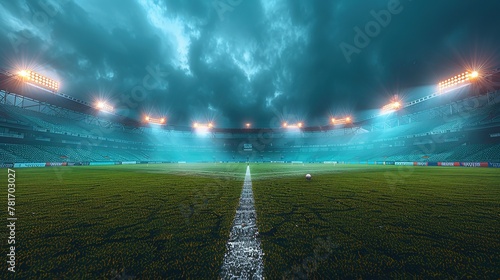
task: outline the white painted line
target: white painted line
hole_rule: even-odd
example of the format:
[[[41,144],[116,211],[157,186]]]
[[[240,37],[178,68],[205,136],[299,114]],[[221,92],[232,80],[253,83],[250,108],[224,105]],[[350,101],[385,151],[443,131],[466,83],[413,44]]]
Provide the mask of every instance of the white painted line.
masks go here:
[[[263,255],[256,222],[256,216],[250,170],[250,166],[247,167],[242,193],[241,194],[239,206],[237,210],[226,248],[226,252],[221,270],[221,279],[263,279]]]

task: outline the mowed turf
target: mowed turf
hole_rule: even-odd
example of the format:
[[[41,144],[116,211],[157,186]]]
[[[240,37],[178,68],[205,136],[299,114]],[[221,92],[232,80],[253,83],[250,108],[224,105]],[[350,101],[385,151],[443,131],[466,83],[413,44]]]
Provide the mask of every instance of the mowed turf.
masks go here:
[[[253,164],[252,168],[253,186],[261,240],[265,257],[265,276],[270,279],[347,279],[498,279],[500,275],[500,169],[450,167],[423,167],[322,165],[265,165]],[[308,183],[303,176],[311,172],[313,180]]]
[[[500,170],[480,168],[413,167],[312,164],[299,165],[283,164],[250,164],[260,236],[265,257],[265,275],[267,279],[387,278],[412,279],[445,278],[470,279],[496,279],[500,277]],[[160,164],[150,165],[16,169],[16,231],[16,279],[124,279],[125,274],[139,279],[216,279],[219,274],[229,235],[242,187],[246,164]],[[314,176],[308,183],[304,177],[307,172]],[[11,276],[2,271],[0,279]]]
[[[125,275],[134,276],[138,279],[186,278],[195,279],[216,279],[220,271],[228,237],[242,187],[246,165],[170,165],[140,165],[101,167],[74,167],[23,169],[16,169],[16,215],[18,219],[16,226],[16,275],[7,274],[6,267],[0,275],[0,279],[9,279],[13,276],[18,279],[125,279]]]

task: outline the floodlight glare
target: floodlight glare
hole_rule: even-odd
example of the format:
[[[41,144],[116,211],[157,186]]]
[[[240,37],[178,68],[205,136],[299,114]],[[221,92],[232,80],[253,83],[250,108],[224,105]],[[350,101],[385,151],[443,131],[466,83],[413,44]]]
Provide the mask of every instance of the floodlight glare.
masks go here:
[[[164,117],[156,118],[152,117],[148,115],[145,117],[145,121],[151,124],[160,125],[164,125],[166,123],[166,119]]]
[[[388,112],[395,111],[399,110],[402,106],[400,102],[398,101],[392,101],[392,102],[388,104],[383,106],[381,110],[383,111],[381,112]]]
[[[397,101],[393,101],[395,102],[392,102],[384,106],[383,105],[382,111],[395,111],[400,109],[401,107],[401,103]]]
[[[466,71],[466,72],[460,74],[452,77],[446,80],[442,81],[438,84],[438,90],[441,92],[453,89],[458,87],[461,86],[467,85],[471,83],[471,81],[476,79],[480,76],[478,71],[474,71],[470,72]]]
[[[59,83],[53,80],[43,76],[35,72],[28,70],[22,70],[18,72],[18,74],[19,78],[23,81],[27,83],[53,92],[57,92],[59,88]]]
[[[205,124],[196,122],[193,123],[193,128],[199,129],[202,130],[207,130],[214,127],[214,124],[211,122]]]
[[[250,128],[251,124],[250,123],[246,123],[245,126],[246,128]]]
[[[282,126],[283,126],[283,128],[293,129],[302,128],[304,124],[301,122],[300,122],[293,124],[289,124],[286,122],[284,122]]]
[[[104,101],[98,101],[96,104],[96,108],[101,111],[110,113],[113,112],[114,108],[110,105],[108,104]]]
[[[347,116],[349,117],[339,118],[331,118],[331,124],[333,125],[344,124],[351,123],[351,117]]]

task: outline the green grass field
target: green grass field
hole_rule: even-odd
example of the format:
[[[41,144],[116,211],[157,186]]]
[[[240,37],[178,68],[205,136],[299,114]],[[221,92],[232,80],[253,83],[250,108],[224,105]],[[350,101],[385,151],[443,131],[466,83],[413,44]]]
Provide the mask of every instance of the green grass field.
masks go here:
[[[500,170],[483,168],[414,167],[308,164],[304,165],[268,164],[252,164],[251,169],[258,224],[264,253],[266,279],[385,278],[410,279],[499,279],[500,273]],[[246,164],[161,164],[97,167],[76,167],[16,169],[16,279],[122,279],[125,274],[141,279],[176,278],[193,279],[217,279],[221,267],[228,237],[242,187]],[[308,182],[303,178],[306,173],[313,174],[313,180]],[[1,279],[8,277],[4,268]],[[6,195],[2,203],[7,204]]]

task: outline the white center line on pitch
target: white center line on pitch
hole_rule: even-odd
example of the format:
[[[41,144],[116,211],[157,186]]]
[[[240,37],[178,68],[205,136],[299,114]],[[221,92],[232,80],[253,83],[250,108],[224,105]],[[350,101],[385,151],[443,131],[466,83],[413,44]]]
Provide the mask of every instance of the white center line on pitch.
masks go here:
[[[250,167],[247,166],[246,174],[238,208],[235,217],[228,242],[226,246],[226,252],[221,270],[221,279],[263,279],[263,253],[261,247],[256,221],[256,216],[250,171]]]

